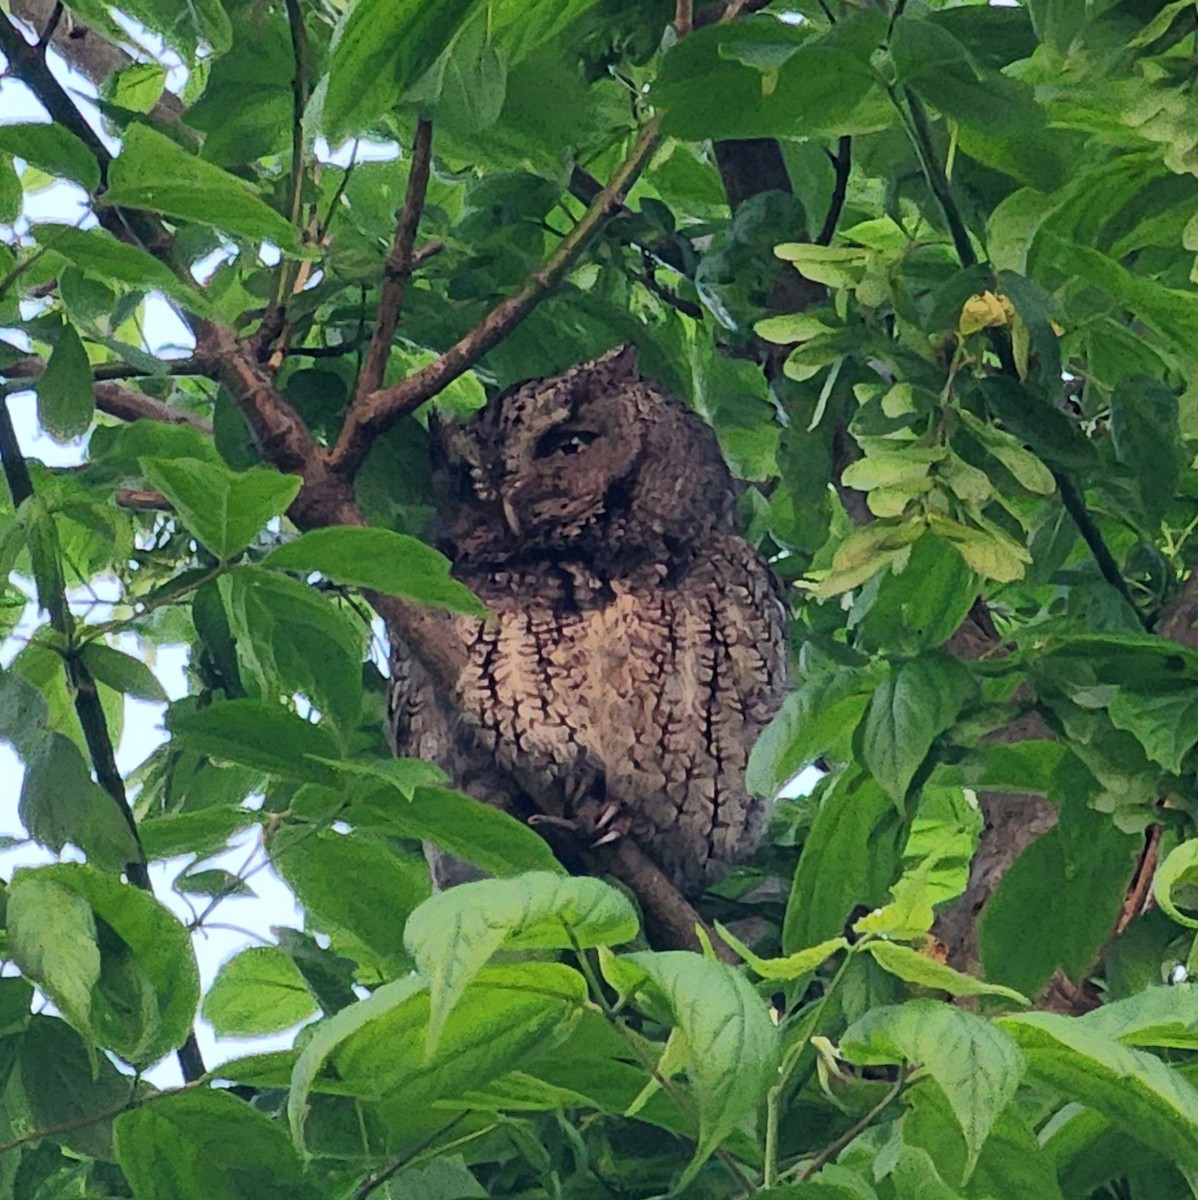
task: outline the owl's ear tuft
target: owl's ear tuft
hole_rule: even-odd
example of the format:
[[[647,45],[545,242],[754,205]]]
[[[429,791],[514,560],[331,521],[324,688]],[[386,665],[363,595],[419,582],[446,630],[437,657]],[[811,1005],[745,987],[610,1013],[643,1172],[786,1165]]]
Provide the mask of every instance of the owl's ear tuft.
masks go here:
[[[639,379],[638,352],[635,343],[625,343],[612,349],[583,368],[589,382],[605,387],[614,386]]]

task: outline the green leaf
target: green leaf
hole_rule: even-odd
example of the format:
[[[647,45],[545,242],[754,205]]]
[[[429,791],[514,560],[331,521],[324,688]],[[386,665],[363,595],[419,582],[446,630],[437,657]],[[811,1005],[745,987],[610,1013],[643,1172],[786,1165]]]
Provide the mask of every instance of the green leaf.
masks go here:
[[[427,1110],[437,1100],[456,1098],[484,1087],[490,1080],[517,1066],[526,1069],[568,1033],[587,1005],[586,982],[579,973],[557,963],[527,962],[485,969],[468,988],[446,1022],[435,1058],[427,1060],[424,1051],[430,1008],[425,981],[414,975],[383,986],[367,1000],[351,1006],[316,1026],[295,1067],[287,1110],[295,1140],[301,1143],[307,1099],[326,1060],[331,1060],[335,1090],[367,1099],[382,1120],[399,1129],[413,1128],[423,1137],[428,1133]]]
[[[754,972],[764,979],[777,980],[790,980],[797,979],[815,970],[834,954],[847,947],[849,943],[844,937],[834,938],[785,957],[764,959],[758,956],[732,935],[726,927],[717,922],[715,927],[720,936]]]
[[[251,700],[227,700],[190,712],[168,711],[168,725],[174,737],[183,745],[218,759],[254,768],[277,776],[333,785],[338,775],[323,761],[338,758],[338,744],[328,730],[305,720],[283,706]]]
[[[1164,912],[1175,921],[1187,928],[1198,929],[1198,919],[1188,915],[1180,909],[1174,895],[1175,889],[1183,890],[1183,894],[1192,894],[1192,890],[1198,882],[1198,839],[1190,839],[1173,848],[1158,868],[1153,880],[1153,890],[1154,898]]]
[[[443,555],[416,539],[382,528],[342,527],[312,530],[272,551],[264,561],[264,565],[283,570],[317,572],[336,582],[365,588],[481,617],[487,616],[487,610],[467,588],[449,576],[450,564]]]
[[[1079,982],[1116,922],[1135,863],[1139,838],[1121,832],[1108,816],[1087,806],[1098,785],[1071,754],[1056,771],[1049,798],[1061,797],[1062,811],[1058,826],[1035,840],[1007,871],[983,913],[978,929],[979,954],[987,977],[1030,995],[1036,994],[1058,967]]]
[[[368,629],[357,615],[345,612],[333,599],[324,597],[308,585],[256,567],[244,567],[220,577],[218,584],[236,648],[240,681],[247,692],[265,701],[281,695],[303,694],[340,728],[351,728],[360,716],[362,696],[362,669]]]
[[[955,550],[937,538],[923,537],[912,545],[909,558],[900,572],[893,561],[887,572],[876,576],[864,590],[852,617],[864,645],[895,651],[916,653],[942,645],[960,626],[977,597],[980,582]],[[864,609],[864,614],[857,618],[858,609]]]
[[[850,1061],[862,1065],[889,1063],[920,1064],[945,1095],[964,1137],[968,1153],[966,1173],[972,1171],[982,1147],[1000,1113],[1013,1098],[1024,1071],[1023,1055],[1011,1037],[998,1027],[966,1011],[932,1000],[914,1000],[900,1006],[876,1008],[850,1026],[840,1040],[839,1053]]]
[[[405,945],[421,974],[429,980],[431,1010],[426,1051],[431,1056],[447,1019],[468,984],[500,949],[558,949],[616,945],[632,940],[640,930],[636,915],[626,896],[601,881],[535,871],[512,879],[471,882],[432,896],[410,915],[404,934]]]
[[[1077,1019],[1090,1031],[1129,1045],[1190,1050],[1198,1048],[1198,984],[1182,983],[1169,986],[1151,986],[1143,993],[1105,1004]]]
[[[308,1019],[320,1010],[294,960],[282,949],[272,946],[255,946],[240,952],[222,966],[204,999],[202,1014],[213,1026],[219,1036],[257,1036],[286,1029]]]
[[[187,528],[218,558],[225,561],[242,551],[270,519],[284,512],[299,491],[302,482],[297,476],[286,475],[264,468],[252,468],[244,472],[234,472],[224,466],[194,458],[169,459],[148,457],[140,460],[148,482],[164,493]]]
[[[403,933],[405,919],[430,895],[429,870],[423,856],[361,831],[346,835],[285,827],[271,840],[271,859],[306,911],[312,925],[331,936],[334,947],[382,977],[392,976],[409,965]]]
[[[1181,772],[1183,759],[1198,740],[1198,685],[1180,682],[1159,687],[1149,692],[1131,688],[1117,688],[1109,701],[1107,712],[1113,725],[1132,734],[1140,743],[1149,757],[1174,775]]]
[[[1091,1030],[1082,1023],[1057,1014],[1033,1013],[1005,1017],[999,1024],[1022,1047],[1031,1076],[1099,1112],[1138,1141],[1164,1155],[1169,1160],[1191,1171],[1198,1169],[1198,1090],[1154,1056],[1131,1048]]]
[[[288,1100],[288,1116],[293,1142],[299,1150],[304,1149],[304,1126],[308,1111],[309,1095],[325,1062],[338,1048],[355,1034],[397,1012],[405,1016],[417,1007],[413,1002],[427,991],[427,982],[414,974],[380,986],[366,999],[344,1009],[318,1024],[305,1044],[293,1070]]]
[[[93,864],[118,871],[140,858],[140,852],[127,822],[112,797],[93,781],[89,764],[78,747],[70,738],[58,733],[52,733],[37,740],[25,755],[26,771],[21,787],[19,811],[22,822],[32,838],[39,843],[60,851],[69,843],[79,847]]]
[[[83,270],[100,277],[139,288],[159,290],[186,304],[190,310],[202,315],[207,312],[208,304],[197,290],[182,280],[166,265],[138,246],[120,241],[107,231],[98,227],[85,230],[58,224],[40,224],[32,227],[30,233],[39,243],[52,249]]]
[[[173,813],[145,818],[139,824],[141,839],[148,859],[152,861],[190,853],[205,857],[223,848],[234,834],[256,822],[259,817],[248,809],[225,807],[221,806],[190,812]]]
[[[74,326],[68,323],[63,325],[43,373],[36,383],[39,422],[48,434],[58,442],[70,441],[86,432],[92,421],[95,408],[91,368],[86,351]]]
[[[23,974],[48,994],[69,1022],[86,1034],[90,1031],[93,990],[100,980],[101,960],[93,911],[87,899],[66,886],[62,886],[40,870],[16,873],[9,889],[7,911],[9,953]]]
[[[121,1115],[114,1124],[116,1156],[137,1200],[241,1200],[252,1195],[258,1200],[314,1200],[318,1193],[304,1182],[300,1162],[281,1123],[226,1090],[208,1088],[177,1093]]]
[[[1013,436],[975,417],[965,409],[959,409],[957,415],[963,426],[982,446],[990,454],[1005,466],[1022,486],[1035,493],[1050,497],[1056,490],[1056,483],[1049,469],[1032,454],[1023,448]]]
[[[472,6],[471,0],[355,0],[337,25],[331,48],[323,117],[326,134],[334,140],[361,131],[395,106],[407,89],[429,69],[448,44]]]
[[[94,155],[78,137],[58,124],[14,123],[0,125],[0,150],[24,159],[29,165],[52,175],[72,180],[93,194],[100,185],[100,169]]]
[[[1118,461],[1130,469],[1137,482],[1147,523],[1153,532],[1175,497],[1184,454],[1179,423],[1179,403],[1176,393],[1161,381],[1141,376],[1131,376],[1120,381],[1110,398],[1111,412],[1110,419],[1111,433]]]
[[[952,726],[960,709],[974,688],[965,667],[946,656],[929,654],[911,661],[894,665],[873,695],[859,731],[862,758],[871,773],[894,800],[902,803],[911,782],[937,736]]]
[[[870,701],[868,681],[848,671],[822,673],[802,682],[796,691],[787,696],[781,708],[754,745],[746,773],[746,787],[755,795],[771,799],[804,768],[826,753],[842,752],[837,757],[847,757],[849,737],[860,721]]]
[[[81,659],[94,678],[121,693],[154,703],[166,703],[169,698],[154,674],[144,662],[98,641],[91,641],[84,646],[81,653]]]
[[[768,1088],[776,1081],[780,1047],[779,1033],[764,1002],[741,975],[715,959],[680,951],[644,952],[622,956],[606,955],[601,959],[607,980],[626,997],[648,989],[653,1004],[666,1006],[687,1047],[687,1070],[694,1089],[699,1115],[699,1138],[695,1153],[677,1185],[682,1190],[739,1123],[763,1101]]]
[[[503,878],[529,871],[563,872],[549,845],[526,825],[505,812],[462,793],[435,786],[419,786],[405,799],[375,791],[350,805],[345,818],[358,827],[429,842],[452,855],[480,867],[492,876]]]
[[[863,947],[885,971],[909,983],[959,996],[989,995],[1000,996],[1022,1005],[1029,1005],[1030,1001],[1017,991],[997,984],[989,984],[957,971],[946,964],[937,961],[911,947],[895,943],[876,940],[868,943]]]
[[[199,996],[198,971],[187,930],[149,894],[79,863],[18,870],[9,889],[9,945],[15,962],[58,1006],[66,1018],[83,1034],[134,1064],[148,1065],[182,1043],[189,1033]]]
[[[236,236],[256,241],[270,241],[287,253],[300,253],[302,249],[296,229],[280,214],[263,202],[253,185],[185,151],[171,139],[145,125],[135,124],[127,131],[121,153],[114,159],[109,172],[109,186],[102,199],[103,204],[141,209],[218,228]]]
[[[851,910],[859,904],[872,908],[883,901],[900,863],[902,828],[895,806],[875,780],[857,771],[837,778],[824,794],[795,872],[783,926],[783,949],[787,952],[801,951],[841,934]]]
[[[777,23],[757,21],[711,25],[688,36],[666,55],[652,91],[653,106],[666,109],[665,132],[686,140],[768,137],[809,137],[817,134],[862,132],[878,123],[879,110],[868,102],[876,97],[876,79],[866,62],[853,53],[819,39],[807,45],[804,30]]]

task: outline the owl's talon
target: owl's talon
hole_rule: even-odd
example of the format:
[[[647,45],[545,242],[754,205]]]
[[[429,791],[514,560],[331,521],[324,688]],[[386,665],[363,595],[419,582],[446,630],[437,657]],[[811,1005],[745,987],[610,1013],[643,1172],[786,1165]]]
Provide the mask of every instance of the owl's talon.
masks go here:
[[[591,848],[596,849],[620,840],[624,835],[624,830],[617,828],[613,828],[591,843]]]

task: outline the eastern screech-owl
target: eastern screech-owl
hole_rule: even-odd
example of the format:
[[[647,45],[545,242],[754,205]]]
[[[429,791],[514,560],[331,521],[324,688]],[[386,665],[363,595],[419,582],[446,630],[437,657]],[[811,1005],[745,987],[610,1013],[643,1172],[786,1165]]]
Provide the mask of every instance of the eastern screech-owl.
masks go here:
[[[505,390],[465,422],[435,429],[433,449],[439,543],[454,563],[454,573],[482,599],[494,616],[487,623],[459,617],[470,660],[455,697],[442,697],[402,648],[393,657],[391,716],[395,750],[437,762],[469,793],[525,818],[534,811],[519,781],[551,782],[566,817],[600,840],[618,830],[629,833],[681,889],[693,893],[752,850],[765,826],[765,807],[745,792],[744,773],[749,749],[780,703],[786,676],[786,622],[779,587],[769,567],[736,530],[736,488],[708,424],[637,372],[634,351],[626,346],[555,378],[532,380]]]

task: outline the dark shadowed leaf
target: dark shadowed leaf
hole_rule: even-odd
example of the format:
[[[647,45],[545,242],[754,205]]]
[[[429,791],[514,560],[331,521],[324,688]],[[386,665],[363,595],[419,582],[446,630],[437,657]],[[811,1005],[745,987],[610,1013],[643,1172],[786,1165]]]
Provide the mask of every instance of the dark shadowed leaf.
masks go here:
[[[22,1087],[35,1127],[44,1128],[73,1125],[52,1136],[53,1140],[77,1153],[113,1160],[112,1123],[114,1110],[133,1099],[138,1089],[130,1077],[121,1075],[105,1056],[96,1054],[65,1021],[39,1014],[33,1018],[20,1043],[20,1062]],[[86,1124],[83,1119],[93,1116],[100,1118]]]
[[[36,385],[38,400],[38,417],[44,429],[57,441],[68,441],[86,432],[93,418],[94,402],[91,367],[81,340],[73,325],[68,323],[62,326],[57,342]]]

